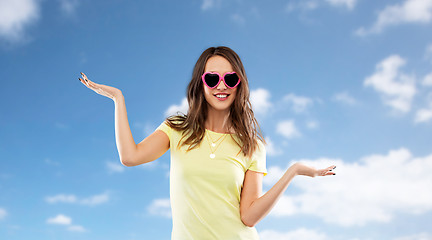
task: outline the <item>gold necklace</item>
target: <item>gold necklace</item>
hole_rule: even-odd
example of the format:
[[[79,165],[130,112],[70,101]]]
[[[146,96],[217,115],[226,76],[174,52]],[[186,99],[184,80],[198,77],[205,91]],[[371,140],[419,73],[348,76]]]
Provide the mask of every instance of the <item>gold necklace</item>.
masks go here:
[[[214,142],[210,135],[209,133],[208,135],[211,141],[211,146],[214,147],[215,147],[217,142],[223,137],[225,136],[223,135],[221,136],[215,141]],[[208,129],[207,131],[209,131]]]
[[[222,136],[215,142],[210,143],[210,141],[212,141],[209,133],[207,132],[208,137],[207,140],[208,141],[211,153],[209,156],[212,160],[213,159],[216,157],[215,153],[217,149],[221,144],[224,140],[227,134],[225,134],[223,135],[223,139],[221,140],[217,146],[216,145],[215,143],[219,141],[222,137]],[[215,146],[216,146],[216,147],[213,151],[212,145]]]

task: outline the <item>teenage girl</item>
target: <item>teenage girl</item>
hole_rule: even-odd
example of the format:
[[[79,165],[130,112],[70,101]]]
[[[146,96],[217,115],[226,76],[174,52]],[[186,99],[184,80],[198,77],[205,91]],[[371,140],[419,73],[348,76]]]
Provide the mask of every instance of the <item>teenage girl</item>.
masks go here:
[[[302,175],[311,177],[333,175],[334,166],[319,170],[297,163],[288,168],[280,180],[262,196],[262,180],[266,173],[266,155],[264,141],[250,104],[248,80],[242,63],[238,55],[229,47],[210,47],[202,53],[194,67],[192,77],[187,89],[187,98],[189,106],[187,114],[168,117],[154,132],[137,145],[134,141],[128,122],[124,97],[119,89],[90,81],[83,72],[79,80],[89,88],[100,94],[111,98],[115,104],[115,128],[116,142],[121,163],[126,166],[135,166],[156,160],[169,149],[171,150],[170,195],[173,222],[172,235],[173,240],[199,239],[248,240],[260,239],[254,226],[269,213],[295,176]]]

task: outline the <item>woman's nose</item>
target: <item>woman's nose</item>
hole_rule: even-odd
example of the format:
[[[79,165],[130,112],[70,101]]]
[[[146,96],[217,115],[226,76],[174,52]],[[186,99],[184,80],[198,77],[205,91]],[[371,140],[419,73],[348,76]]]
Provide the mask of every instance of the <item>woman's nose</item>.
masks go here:
[[[225,84],[224,80],[221,80],[218,85],[217,88],[219,90],[226,90],[227,88]]]

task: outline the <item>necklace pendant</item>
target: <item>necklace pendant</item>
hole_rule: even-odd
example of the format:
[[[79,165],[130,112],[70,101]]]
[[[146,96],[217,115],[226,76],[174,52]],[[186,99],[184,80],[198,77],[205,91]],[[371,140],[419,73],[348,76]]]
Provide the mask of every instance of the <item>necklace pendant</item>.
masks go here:
[[[211,146],[214,147],[217,145],[214,143],[212,143]]]
[[[211,153],[210,156],[210,158],[214,159],[215,158],[215,154],[213,153]]]

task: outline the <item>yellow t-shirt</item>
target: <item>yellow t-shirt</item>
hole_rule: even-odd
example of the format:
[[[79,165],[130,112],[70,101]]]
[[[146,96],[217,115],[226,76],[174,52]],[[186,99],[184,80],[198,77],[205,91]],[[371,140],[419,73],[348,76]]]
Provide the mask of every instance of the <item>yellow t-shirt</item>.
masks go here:
[[[170,195],[173,223],[172,240],[199,240],[204,239],[243,240],[259,240],[258,234],[255,228],[244,225],[240,217],[240,197],[245,173],[248,169],[266,174],[266,157],[264,144],[259,140],[259,146],[252,158],[248,159],[240,152],[240,148],[231,136],[236,137],[235,135],[218,133],[207,130],[204,138],[198,147],[186,152],[187,146],[182,146],[179,150],[177,146],[182,136],[182,132],[172,129],[164,122],[157,129],[166,133],[170,140],[171,159],[170,180]],[[215,157],[211,158],[210,142],[220,139],[215,147],[213,147]]]

